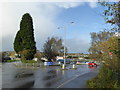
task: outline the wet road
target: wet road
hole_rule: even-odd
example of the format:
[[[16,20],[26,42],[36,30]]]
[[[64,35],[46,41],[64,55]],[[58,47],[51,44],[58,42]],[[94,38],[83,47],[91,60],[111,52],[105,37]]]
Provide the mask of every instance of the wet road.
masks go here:
[[[2,65],[2,87],[5,88],[70,88],[68,87],[77,88],[86,87],[86,80],[88,80],[97,75],[98,71],[99,71],[98,68],[88,68],[88,65],[78,65],[76,70],[72,69],[69,68],[71,67],[69,64],[68,68],[70,69],[66,70],[62,70],[60,66],[54,66],[42,67],[35,69],[37,68],[32,69],[26,68],[17,68],[11,63],[6,63]]]
[[[68,80],[57,87],[58,88],[87,88],[87,84],[86,81],[89,80],[97,75],[99,71],[97,68],[96,70],[92,71],[91,71],[87,73],[80,74],[75,76],[69,80]]]

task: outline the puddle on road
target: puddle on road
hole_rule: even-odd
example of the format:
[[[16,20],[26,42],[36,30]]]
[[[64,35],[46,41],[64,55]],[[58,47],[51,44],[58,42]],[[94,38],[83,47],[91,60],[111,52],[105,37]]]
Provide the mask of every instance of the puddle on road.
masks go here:
[[[56,74],[56,70],[52,70],[54,69],[50,70],[46,73],[52,74]]]
[[[50,75],[48,76],[46,76],[42,79],[45,80],[49,80],[53,78],[57,77],[57,75],[51,75],[53,76]]]
[[[61,80],[61,72],[56,69],[57,70],[52,70],[54,69],[47,71],[47,72],[43,78],[43,82],[45,82],[44,85],[44,86],[49,88],[50,87],[51,87],[59,81]]]
[[[25,78],[35,75],[32,73],[26,73],[22,72],[24,73],[17,73],[15,77],[16,78]]]
[[[43,78],[43,80],[50,80],[57,77],[57,73],[56,70],[49,70]]]

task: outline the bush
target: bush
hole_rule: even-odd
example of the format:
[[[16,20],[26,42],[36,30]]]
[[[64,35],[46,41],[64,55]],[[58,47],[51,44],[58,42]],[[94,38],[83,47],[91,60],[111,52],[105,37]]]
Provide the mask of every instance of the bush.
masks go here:
[[[113,69],[108,68],[103,65],[101,69],[100,70],[99,75],[98,73],[97,77],[93,78],[92,80],[88,80],[87,82],[88,88],[120,88],[120,83],[118,83],[118,78],[117,77],[112,70]]]
[[[36,61],[32,60],[21,60],[22,63],[38,63]]]

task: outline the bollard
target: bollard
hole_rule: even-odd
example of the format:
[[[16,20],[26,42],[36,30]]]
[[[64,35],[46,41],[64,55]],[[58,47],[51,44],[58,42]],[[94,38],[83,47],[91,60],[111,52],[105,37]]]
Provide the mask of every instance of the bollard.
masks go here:
[[[75,68],[75,64],[73,64],[73,68]]]
[[[65,65],[63,63],[62,65],[62,69],[65,69]]]
[[[58,62],[59,65],[61,65],[61,62]]]
[[[44,65],[47,66],[49,64],[46,62],[44,62]]]
[[[68,70],[65,66],[65,64],[62,64],[62,70]]]
[[[75,64],[74,63],[72,68],[74,69],[77,69]]]

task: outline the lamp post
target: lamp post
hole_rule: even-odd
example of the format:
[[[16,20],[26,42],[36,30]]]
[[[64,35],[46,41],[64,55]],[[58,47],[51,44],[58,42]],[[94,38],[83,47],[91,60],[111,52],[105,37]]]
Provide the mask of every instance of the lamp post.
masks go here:
[[[66,34],[67,26],[69,25],[66,25],[62,27],[58,27],[58,29],[63,28],[64,30],[64,57],[63,55],[64,59],[64,63],[62,67],[62,69],[67,69],[65,68],[66,64]],[[71,22],[68,24],[73,24],[75,22]]]

